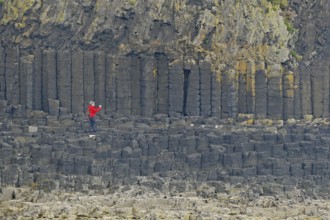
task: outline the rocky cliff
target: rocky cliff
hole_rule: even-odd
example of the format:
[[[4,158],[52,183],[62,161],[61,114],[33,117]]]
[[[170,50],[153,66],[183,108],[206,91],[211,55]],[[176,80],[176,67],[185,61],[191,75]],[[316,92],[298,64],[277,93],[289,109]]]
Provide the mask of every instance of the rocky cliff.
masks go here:
[[[248,1],[204,0],[63,0],[59,1],[21,0],[0,1],[0,217],[6,219],[20,218],[111,219],[251,219],[257,217],[290,219],[329,219],[329,160],[330,156],[329,101],[330,90],[328,37],[329,3],[322,0],[252,0]],[[88,121],[84,114],[87,104],[91,99],[106,107],[98,116],[99,133],[93,138],[88,138]]]
[[[14,0],[1,2],[0,88],[0,99],[8,100],[10,104],[21,104],[32,110],[40,110],[49,111],[49,99],[58,100],[62,110],[76,113],[84,111],[87,102],[92,99],[106,107],[107,113],[116,112],[126,115],[136,115],[149,116],[159,113],[175,116],[179,115],[198,116],[214,116],[222,118],[236,118],[238,114],[250,114],[257,118],[285,119],[292,118],[301,118],[307,115],[318,117],[329,117],[329,74],[327,62],[327,13],[328,3],[321,1],[270,1],[264,0],[242,1],[202,1],[188,0],[180,1],[170,0],[144,1],[76,0],[59,2],[35,0],[23,1]]]

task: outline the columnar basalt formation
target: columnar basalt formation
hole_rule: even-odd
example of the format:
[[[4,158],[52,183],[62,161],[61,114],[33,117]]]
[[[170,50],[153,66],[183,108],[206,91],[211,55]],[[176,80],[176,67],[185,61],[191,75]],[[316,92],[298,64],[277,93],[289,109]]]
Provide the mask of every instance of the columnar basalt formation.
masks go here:
[[[220,198],[223,192],[237,196],[237,186],[242,190],[237,197],[244,197],[244,202],[255,201],[258,196],[281,196],[294,198],[300,202],[306,199],[329,198],[330,156],[329,122],[330,106],[329,43],[329,2],[306,0],[274,1],[266,0],[234,1],[215,0],[209,1],[187,0],[70,0],[56,1],[34,0],[0,1],[0,201],[13,200],[27,187],[40,193],[79,192],[92,195],[113,193],[116,187],[136,186],[170,195],[193,192],[204,198]],[[88,119],[85,115],[87,104],[92,100],[104,107],[97,117],[99,131],[95,137],[89,137]],[[0,217],[9,217],[1,213],[6,208],[0,207]],[[281,217],[288,218],[287,209]],[[248,211],[240,209],[236,214]],[[233,212],[228,212],[229,219]]]
[[[311,115],[318,117],[329,117],[329,71],[327,67],[327,23],[323,18],[327,17],[327,3],[306,1],[302,3],[291,1],[278,3],[264,0],[242,1],[169,1],[66,1],[58,4],[50,1],[33,0],[22,2],[15,0],[2,3],[1,12],[0,76],[1,80],[0,99],[6,100],[13,105],[24,105],[30,110],[42,110],[49,112],[49,99],[58,100],[62,110],[74,113],[84,112],[88,101],[92,99],[103,105],[108,113],[116,112],[125,115],[151,116],[158,113],[170,115],[202,116],[226,118],[235,118],[240,114],[251,114],[256,119],[266,118],[279,119],[301,118]]]

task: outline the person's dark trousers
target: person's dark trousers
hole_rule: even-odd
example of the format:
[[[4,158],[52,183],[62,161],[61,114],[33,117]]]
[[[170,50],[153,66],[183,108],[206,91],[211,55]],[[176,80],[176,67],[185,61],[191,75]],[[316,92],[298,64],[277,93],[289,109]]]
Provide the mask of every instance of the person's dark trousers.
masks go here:
[[[94,132],[96,132],[96,121],[95,117],[89,117],[91,130]]]

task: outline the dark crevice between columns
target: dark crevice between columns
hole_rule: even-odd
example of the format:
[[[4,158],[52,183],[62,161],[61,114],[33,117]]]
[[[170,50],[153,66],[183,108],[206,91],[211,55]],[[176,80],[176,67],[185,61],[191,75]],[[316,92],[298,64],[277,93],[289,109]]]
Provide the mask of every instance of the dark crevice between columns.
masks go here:
[[[184,89],[183,94],[183,112],[184,116],[187,116],[187,100],[188,94],[189,82],[189,78],[191,71],[189,70],[184,69],[184,82],[183,91]]]

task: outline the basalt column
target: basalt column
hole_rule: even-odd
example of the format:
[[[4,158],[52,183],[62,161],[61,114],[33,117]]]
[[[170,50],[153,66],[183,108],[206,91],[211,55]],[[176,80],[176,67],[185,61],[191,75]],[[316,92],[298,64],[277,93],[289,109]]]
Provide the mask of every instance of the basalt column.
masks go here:
[[[0,98],[1,100],[5,100],[6,99],[5,94],[5,52],[4,48],[0,45]]]
[[[244,61],[242,61],[237,64],[238,78],[238,87],[239,85],[238,92],[238,112],[241,113],[247,113],[247,63]]]
[[[34,52],[33,74],[33,86],[34,84],[33,91],[33,97],[34,101],[33,108],[35,110],[42,110],[42,52],[40,48],[36,48]]]
[[[47,99],[51,99],[55,100],[58,99],[57,90],[57,78],[56,57],[56,51],[52,49],[47,50],[43,51],[43,57],[42,78],[42,102],[43,110],[47,112],[49,111],[49,100]]]
[[[292,72],[287,72],[283,77],[283,100],[284,104],[283,109],[283,118],[285,119],[294,118],[294,79],[294,73]]]
[[[84,102],[84,106],[86,109],[90,101],[95,101],[95,80],[94,61],[94,52],[88,51],[86,52],[84,52],[83,61],[83,80]],[[100,103],[96,103],[97,106]]]
[[[184,88],[184,79],[183,66],[183,62],[180,60],[175,60],[169,64],[169,115],[172,116],[179,116],[183,114],[183,108],[184,92],[183,94]]]
[[[282,83],[282,73],[281,66],[279,65],[270,65],[269,67],[268,65],[267,94],[267,118],[276,119],[282,119],[283,117],[283,104]]]
[[[256,118],[266,118],[267,114],[267,75],[266,71],[262,68],[257,68],[255,78],[256,85],[255,89],[256,93],[255,102],[255,114]]]
[[[106,107],[105,104],[105,94],[106,90],[105,85],[105,78],[106,66],[105,53],[101,51],[95,53],[95,102],[98,104],[103,106],[103,108]]]
[[[235,118],[238,112],[238,80],[237,71],[233,69],[229,69],[229,70],[222,73],[221,97],[222,105],[221,103],[222,109],[222,117],[225,118]]]
[[[84,87],[83,68],[83,64],[84,56],[82,51],[73,51],[72,54],[72,88],[71,92],[72,96],[72,113],[78,113],[83,111],[84,107]]]
[[[255,77],[256,70],[254,61],[248,61],[247,65],[246,80],[246,109],[247,113],[252,114],[255,112],[255,90],[256,86]]]
[[[141,115],[144,116],[151,116],[156,113],[157,81],[157,64],[156,60],[154,56],[149,56],[145,55],[147,56],[141,56]]]
[[[185,64],[184,69],[184,90],[183,111],[184,115],[195,116],[199,116],[200,114],[201,97],[200,96],[200,77],[199,66],[195,64]]]
[[[301,98],[302,116],[312,114],[312,110],[311,89],[311,82],[310,67],[303,64],[302,65],[299,72],[300,72],[300,83],[299,85]]]
[[[11,104],[15,105],[19,104],[20,99],[19,94],[20,96],[19,88],[20,90],[19,69],[19,49],[16,47],[9,47],[4,51],[6,51],[5,60],[5,97],[7,101]]]
[[[58,84],[58,96],[60,103],[61,107],[65,108],[70,112],[72,111],[71,106],[72,101],[71,98],[72,97],[71,92],[71,84],[72,86],[71,77],[72,72],[71,67],[71,51],[67,50],[63,50],[65,51],[59,51],[57,52],[57,56]]]
[[[312,98],[311,100],[312,108],[312,112],[315,118],[316,117],[325,117],[329,116],[329,68],[326,61],[321,60],[317,60],[314,64],[311,65],[311,94]]]
[[[113,57],[109,55],[106,55],[105,60],[106,69],[105,76],[105,110],[107,114],[111,113],[116,111],[116,80],[115,71],[116,65]]]
[[[132,55],[131,58],[131,69],[130,67],[131,75],[131,89],[132,95],[131,93],[132,101],[131,99],[132,105],[132,110],[131,110],[133,115],[140,115],[141,113],[141,73],[140,68],[141,70],[140,64],[140,60],[138,56],[136,55]]]
[[[115,71],[116,79],[116,102],[117,112],[125,115],[129,115],[131,114],[132,104],[131,99],[132,101],[132,95],[131,97],[132,92],[131,85],[132,85],[131,80],[131,74],[130,69],[131,63],[130,56],[125,57],[124,56],[116,58],[116,64],[115,62],[116,67]]]
[[[166,114],[168,114],[168,110],[169,90],[169,78],[168,61],[167,57],[163,54],[158,54],[156,55],[157,61],[157,113]]]
[[[33,65],[34,57],[33,55],[29,55],[25,57],[21,57],[20,62],[20,104],[21,104],[27,107],[28,109],[32,110],[33,108],[33,90],[34,86],[33,75]]]
[[[200,99],[201,97],[200,106],[201,111],[200,114],[202,116],[211,116],[211,88],[212,90],[211,81],[211,64],[205,61],[201,61],[199,62],[200,80]]]
[[[301,99],[300,86],[299,88],[300,82],[300,75],[298,71],[297,71],[293,73],[294,81],[294,113],[294,117],[300,119],[298,118],[302,118],[302,112]]]
[[[212,85],[211,86],[211,106],[212,116],[221,118],[221,73],[217,72],[215,72],[211,74],[211,81]]]

